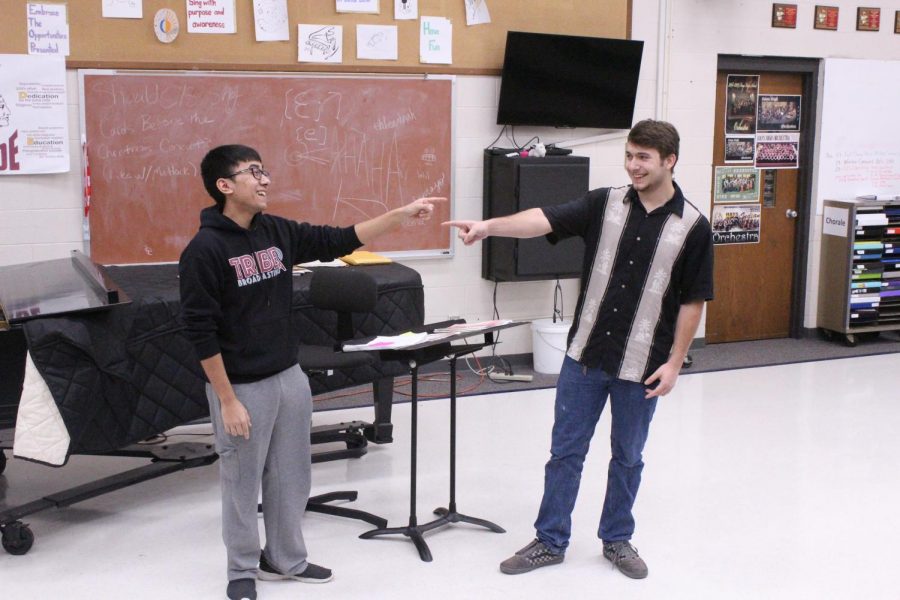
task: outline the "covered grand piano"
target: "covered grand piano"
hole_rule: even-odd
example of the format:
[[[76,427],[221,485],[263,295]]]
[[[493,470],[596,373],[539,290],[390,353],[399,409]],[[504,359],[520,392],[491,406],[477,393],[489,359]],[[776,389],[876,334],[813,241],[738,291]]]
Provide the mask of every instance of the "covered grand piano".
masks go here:
[[[135,449],[134,444],[172,428],[208,416],[202,373],[179,323],[177,265],[171,264],[98,268],[84,255],[75,251],[70,258],[0,268],[0,302],[7,322],[6,331],[0,332],[0,366],[3,370],[0,392],[0,473],[6,459],[1,450],[9,447],[9,435],[12,431],[14,456],[54,466],[63,466],[71,454],[115,454],[148,456],[153,464],[98,482],[95,488],[62,493],[0,513],[4,548],[15,553],[26,553],[33,535],[19,520],[25,515],[51,507],[60,507],[160,475],[213,462],[216,458],[211,448],[179,444]],[[424,298],[419,274],[405,266],[393,264],[365,267],[378,284],[377,309],[359,321],[357,337],[401,331],[423,324]],[[313,308],[307,298],[308,277],[294,276],[293,325],[302,342],[327,345],[332,315]],[[388,379],[403,372],[399,364],[382,363],[311,379],[314,394],[358,384]],[[365,435],[371,442],[391,441],[390,405],[392,392],[388,384],[375,400],[375,422],[366,425]]]

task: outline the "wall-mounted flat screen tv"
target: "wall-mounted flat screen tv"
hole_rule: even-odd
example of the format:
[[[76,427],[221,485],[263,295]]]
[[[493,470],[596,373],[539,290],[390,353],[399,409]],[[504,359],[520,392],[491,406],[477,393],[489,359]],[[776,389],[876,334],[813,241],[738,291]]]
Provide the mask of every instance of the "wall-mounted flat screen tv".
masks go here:
[[[499,98],[497,123],[503,125],[518,125],[626,129],[631,128],[643,48],[643,41],[508,31]]]

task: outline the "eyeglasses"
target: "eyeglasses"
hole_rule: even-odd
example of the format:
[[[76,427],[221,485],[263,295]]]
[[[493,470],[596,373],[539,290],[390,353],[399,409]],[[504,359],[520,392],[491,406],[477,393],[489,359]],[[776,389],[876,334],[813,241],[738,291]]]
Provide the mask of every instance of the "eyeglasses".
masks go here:
[[[253,177],[257,180],[261,180],[264,175],[267,178],[271,179],[270,173],[267,171],[255,165],[249,167],[238,171],[227,176],[227,178],[232,178],[238,175],[246,172],[250,172]]]

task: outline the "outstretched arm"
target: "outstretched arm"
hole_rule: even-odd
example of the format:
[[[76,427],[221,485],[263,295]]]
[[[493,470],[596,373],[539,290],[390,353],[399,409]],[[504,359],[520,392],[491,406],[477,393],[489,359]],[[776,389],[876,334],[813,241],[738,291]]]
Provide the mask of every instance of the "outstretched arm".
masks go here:
[[[540,208],[533,208],[512,215],[480,221],[467,221],[459,220],[443,222],[443,225],[459,228],[458,236],[466,245],[470,245],[489,236],[521,238],[529,238],[549,234],[552,230],[551,225]]]
[[[424,221],[430,218],[434,210],[434,203],[439,202],[445,202],[447,198],[439,197],[427,197],[418,199],[406,205],[355,225],[355,233],[364,246],[378,237],[394,229],[408,219]]]

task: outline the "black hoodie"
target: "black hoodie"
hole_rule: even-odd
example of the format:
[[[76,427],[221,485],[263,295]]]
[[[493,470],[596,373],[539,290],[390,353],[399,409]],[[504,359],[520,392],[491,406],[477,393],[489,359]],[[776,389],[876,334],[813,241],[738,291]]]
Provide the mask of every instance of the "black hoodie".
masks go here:
[[[200,229],[182,253],[179,263],[181,314],[188,338],[194,345],[200,361],[221,352],[227,374],[232,383],[252,382],[277,373],[296,364],[299,342],[291,325],[292,283],[291,265],[314,260],[327,261],[348,254],[362,245],[353,227],[315,226],[261,213],[254,217],[248,230],[243,228],[212,206],[202,210]]]

